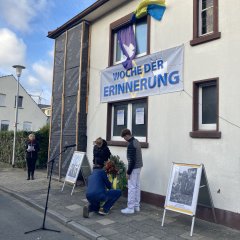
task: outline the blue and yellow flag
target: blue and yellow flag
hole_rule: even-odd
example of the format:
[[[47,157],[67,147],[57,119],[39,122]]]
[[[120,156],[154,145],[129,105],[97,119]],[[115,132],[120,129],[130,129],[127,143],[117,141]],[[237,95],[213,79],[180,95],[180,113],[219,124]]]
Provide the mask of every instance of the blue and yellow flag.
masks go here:
[[[161,20],[166,8],[165,1],[166,0],[144,0],[142,1],[141,1],[134,13],[132,19],[132,21],[134,21],[148,14],[150,15],[157,20]]]

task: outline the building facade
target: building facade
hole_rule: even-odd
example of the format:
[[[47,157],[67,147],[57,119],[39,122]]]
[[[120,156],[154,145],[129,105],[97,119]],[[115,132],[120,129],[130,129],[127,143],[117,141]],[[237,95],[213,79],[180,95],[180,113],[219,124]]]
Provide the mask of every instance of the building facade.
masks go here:
[[[19,89],[18,112],[18,130],[33,131],[37,131],[47,123],[47,117],[41,110],[35,102],[19,83]],[[13,75],[8,76],[0,77],[0,115],[1,131],[14,130],[15,120],[15,113],[16,107],[15,105],[16,101],[17,81]]]
[[[148,93],[141,95],[135,93],[152,85],[141,80],[137,82],[131,94],[126,98],[125,92],[120,90],[103,88],[104,74],[108,71],[115,73],[124,58],[117,40],[118,31],[130,25],[132,14],[136,9],[141,0],[127,1],[99,1],[54,31],[49,32],[49,37],[57,40],[56,44],[73,29],[85,23],[89,28],[89,39],[86,43],[89,51],[87,74],[87,89],[79,89],[87,92],[85,100],[77,101],[78,107],[83,101],[86,105],[87,121],[83,129],[86,134],[86,152],[91,161],[92,155],[93,140],[100,136],[106,139],[113,155],[119,155],[126,163],[126,143],[120,137],[120,132],[122,128],[128,127],[141,142],[143,154],[143,167],[141,175],[142,200],[163,206],[168,184],[172,162],[195,164],[204,164],[213,201],[217,214],[218,222],[233,227],[239,228],[240,206],[238,199],[240,195],[240,151],[237,143],[240,141],[240,97],[238,89],[240,88],[238,60],[240,33],[238,9],[240,9],[240,2],[235,0],[233,8],[225,1],[212,0],[166,1],[167,8],[160,22],[149,16],[145,16],[133,24],[134,31],[137,41],[137,52],[134,65],[140,72],[136,74],[126,70],[122,77],[123,81],[126,75],[139,75],[143,74],[137,67],[141,60],[148,62],[147,58],[156,59],[155,54],[159,54],[163,59],[167,51],[180,46],[183,50],[183,62],[181,79],[182,87],[176,91],[170,91],[154,93]],[[62,49],[63,73],[59,78],[53,80],[68,84],[65,74],[64,62],[67,57],[64,53],[69,50],[67,41]],[[210,213],[203,208],[198,214],[210,219]],[[61,128],[64,115],[60,115],[59,128]],[[55,61],[59,59],[57,46],[55,52]],[[81,144],[75,137],[74,142],[78,144],[77,151]],[[119,91],[123,94],[114,100]],[[170,65],[164,71],[169,74]],[[171,63],[172,54],[167,59]],[[109,99],[103,101],[105,94]],[[84,56],[80,52],[80,60]],[[60,142],[59,149],[64,145]],[[55,124],[52,120],[52,130]],[[53,91],[53,105],[55,95]],[[77,122],[82,122],[80,117]],[[64,94],[60,96],[64,99]]]
[[[51,110],[51,106],[50,105],[38,104],[39,107],[42,111],[47,117],[47,124],[50,124]]]

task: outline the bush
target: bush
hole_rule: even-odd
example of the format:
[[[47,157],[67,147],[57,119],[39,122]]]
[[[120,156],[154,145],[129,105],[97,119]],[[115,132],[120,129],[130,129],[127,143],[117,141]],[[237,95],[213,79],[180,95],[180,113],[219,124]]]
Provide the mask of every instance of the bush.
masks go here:
[[[36,165],[37,168],[45,168],[47,165],[48,158],[48,154],[49,136],[49,125],[47,125],[45,126],[35,133],[36,134],[36,138],[39,144],[40,148],[40,150],[38,154],[38,159]]]
[[[1,131],[0,134],[0,161],[3,162],[11,164],[12,160],[13,142],[14,135],[13,131]],[[15,163],[17,167],[18,163],[19,162],[23,162],[25,161],[25,157],[24,142],[27,136],[26,132],[20,131],[18,131],[16,137],[16,141],[15,154],[16,152]]]
[[[40,150],[38,156],[38,160],[36,164],[37,169],[38,168],[42,168],[46,167],[48,156],[49,127],[50,126],[46,125],[38,131],[34,133],[36,136],[37,141],[38,141],[40,146]],[[0,131],[0,161],[3,162],[11,164],[12,162],[13,141],[14,135],[13,131]],[[29,133],[31,132],[22,131],[18,131],[16,135],[15,160],[15,166],[21,168],[25,168],[26,166],[25,155],[25,142],[27,141]]]

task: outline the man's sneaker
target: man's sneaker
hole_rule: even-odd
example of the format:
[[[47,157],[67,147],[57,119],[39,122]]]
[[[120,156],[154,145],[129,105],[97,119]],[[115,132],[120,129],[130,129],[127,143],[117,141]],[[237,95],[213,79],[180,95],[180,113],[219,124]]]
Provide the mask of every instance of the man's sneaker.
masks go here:
[[[140,212],[140,207],[134,207],[134,211],[136,212]]]
[[[122,208],[121,213],[126,214],[133,214],[134,213],[134,209],[126,208],[124,209],[123,210]]]
[[[83,217],[85,218],[89,218],[89,210],[88,206],[84,206],[83,209]]]
[[[98,213],[103,216],[110,214],[108,213],[110,212],[106,212],[103,208],[101,208]]]

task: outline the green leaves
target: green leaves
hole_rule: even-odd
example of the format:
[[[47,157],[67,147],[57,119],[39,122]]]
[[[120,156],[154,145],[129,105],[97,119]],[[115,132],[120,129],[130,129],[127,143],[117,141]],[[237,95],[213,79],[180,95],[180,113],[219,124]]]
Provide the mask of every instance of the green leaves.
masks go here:
[[[38,154],[38,158],[36,166],[38,168],[42,168],[46,167],[46,165],[48,157],[48,152],[49,130],[49,126],[47,125],[42,128],[39,131],[35,132],[36,138],[39,143],[40,147],[40,150]],[[12,160],[13,142],[14,135],[13,131],[0,131],[0,161],[2,162],[11,164]],[[26,166],[25,155],[25,143],[28,138],[29,133],[31,132],[22,131],[18,131],[16,137],[16,151],[15,166],[19,168],[25,168]]]
[[[112,179],[117,178],[117,184],[116,188],[123,190],[125,190],[127,185],[126,172],[126,167],[123,161],[121,161],[119,156],[117,155],[111,155],[110,158],[110,160],[106,162],[105,167],[104,167],[108,175],[110,175],[111,180]]]

